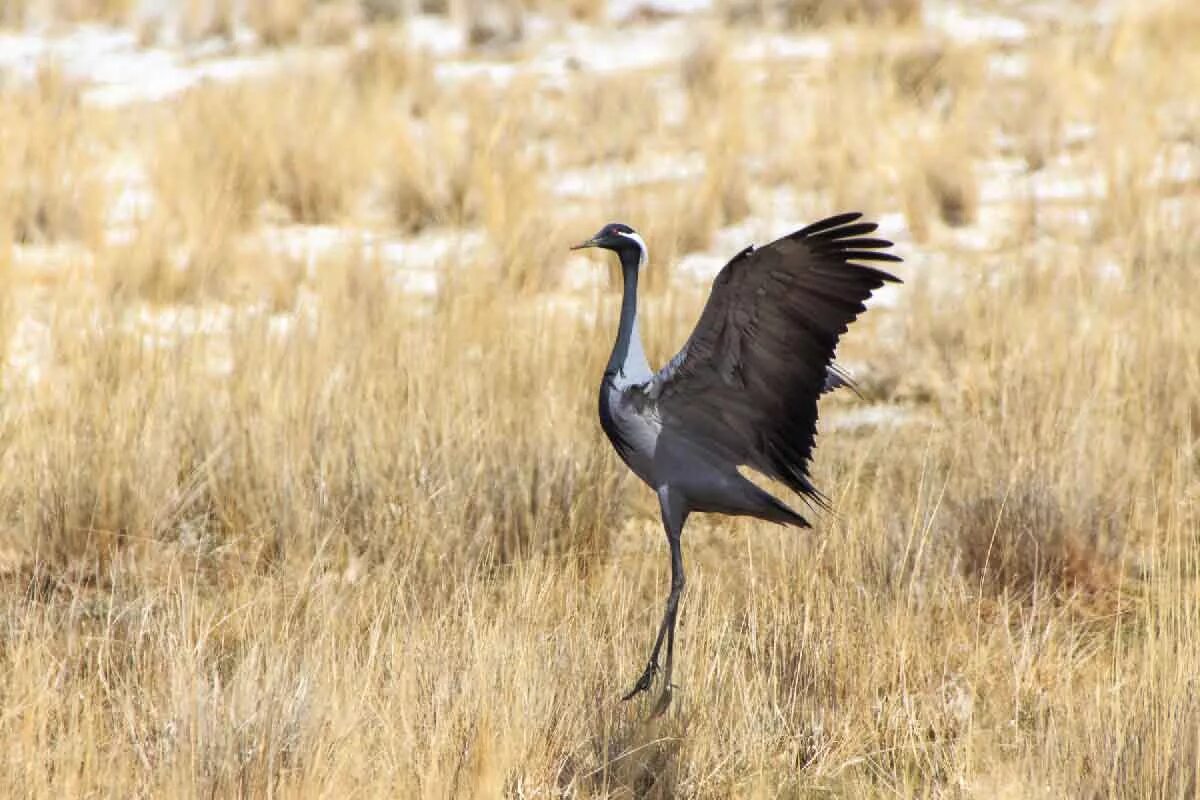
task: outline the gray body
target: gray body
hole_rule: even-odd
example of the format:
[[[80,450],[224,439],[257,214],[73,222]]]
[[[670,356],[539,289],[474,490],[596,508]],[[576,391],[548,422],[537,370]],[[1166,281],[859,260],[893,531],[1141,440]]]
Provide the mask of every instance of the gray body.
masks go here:
[[[681,351],[662,370],[651,371],[638,331],[638,277],[647,255],[642,238],[626,225],[612,223],[580,246],[610,248],[620,256],[624,290],[616,340],[599,388],[600,424],[623,462],[657,494],[671,555],[672,579],[666,609],[648,665],[627,699],[649,688],[658,669],[658,655],[667,638],[666,685],[657,709],[661,713],[670,701],[676,613],[684,582],[680,535],[691,511],[746,515],[777,523],[808,527],[806,519],[743,476],[738,467],[747,466],[781,482],[821,508],[829,504],[809,481],[807,468],[815,442],[818,397],[850,381],[832,362],[838,338],[865,307],[863,302],[892,275],[854,261],[900,261],[884,251],[892,243],[863,236],[876,230],[872,223],[855,223],[860,214],[846,214],[825,219],[760,248],[747,247],[722,269],[695,330]]]
[[[677,513],[685,518],[691,511],[754,516],[780,523],[794,522],[794,515],[778,500],[741,475],[736,464],[706,446],[702,440],[694,440],[684,431],[665,430],[653,407],[639,407],[638,394],[630,392],[620,379],[606,374],[599,389],[599,414],[602,427],[618,454],[632,472],[662,497],[669,494]]]

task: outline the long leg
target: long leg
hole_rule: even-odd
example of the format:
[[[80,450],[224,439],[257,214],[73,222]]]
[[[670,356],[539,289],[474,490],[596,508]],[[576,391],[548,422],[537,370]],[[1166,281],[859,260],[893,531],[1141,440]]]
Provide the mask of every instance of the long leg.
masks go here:
[[[659,668],[659,657],[664,639],[667,643],[667,655],[664,690],[655,710],[656,715],[664,712],[671,699],[674,641],[678,605],[686,582],[683,567],[680,541],[683,527],[688,515],[688,510],[684,499],[680,493],[664,486],[658,492],[664,527],[670,549],[671,563],[671,585],[663,616],[652,652],[646,668],[634,687],[623,699],[629,699],[644,691],[648,691]]]
[[[671,588],[667,603],[666,615],[667,619],[667,653],[664,674],[663,692],[654,711],[655,716],[662,714],[671,702],[672,690],[673,661],[678,604],[686,582],[683,567],[680,541],[682,529],[682,520],[674,532],[668,527],[668,538],[671,552],[672,574]]]

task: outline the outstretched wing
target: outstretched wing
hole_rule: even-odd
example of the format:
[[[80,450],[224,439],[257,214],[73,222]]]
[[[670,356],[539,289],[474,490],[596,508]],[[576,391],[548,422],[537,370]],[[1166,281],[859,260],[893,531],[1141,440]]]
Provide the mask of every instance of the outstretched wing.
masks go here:
[[[868,236],[877,225],[858,221],[862,214],[848,213],[822,220],[760,248],[746,248],[719,272],[698,324],[683,349],[640,390],[655,407],[663,425],[720,452],[735,463],[747,465],[822,504],[823,499],[810,482],[807,470],[816,436],[817,400],[825,387],[839,337],[863,310],[870,293],[897,277],[855,261],[899,262],[900,257],[880,251],[893,243]]]

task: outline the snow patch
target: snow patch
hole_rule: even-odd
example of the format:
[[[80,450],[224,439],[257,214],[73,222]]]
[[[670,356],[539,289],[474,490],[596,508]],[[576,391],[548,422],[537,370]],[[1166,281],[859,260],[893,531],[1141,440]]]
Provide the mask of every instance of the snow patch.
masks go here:
[[[735,48],[734,55],[736,59],[746,61],[772,61],[776,60],[825,61],[831,58],[834,51],[834,44],[830,37],[819,35],[793,35],[755,32]]]
[[[49,273],[70,266],[91,267],[95,262],[94,254],[85,246],[77,242],[64,241],[44,244],[17,244],[12,246],[11,253],[12,265],[26,271],[38,273]]]
[[[677,182],[698,178],[705,173],[704,158],[699,154],[678,156],[666,156],[650,161],[631,163],[613,161],[582,168],[564,171],[552,185],[552,191],[562,198],[588,198],[610,194],[620,189],[640,185]]]
[[[36,384],[42,381],[53,356],[53,343],[51,330],[49,325],[27,313],[19,319],[8,336],[8,348],[5,360],[4,383],[10,386],[17,382],[28,384]]]
[[[866,428],[897,427],[917,420],[910,410],[894,405],[876,404],[857,408],[832,410],[822,416],[822,425],[827,430],[853,431]]]
[[[1021,20],[996,14],[982,13],[958,3],[944,3],[925,2],[923,6],[923,23],[927,29],[939,31],[957,43],[991,42],[996,43],[1020,43],[1029,37],[1029,27]]]
[[[567,28],[563,37],[547,44],[532,59],[533,70],[552,74],[570,66],[601,73],[647,69],[678,61],[684,55],[679,43],[690,41],[694,36],[692,29],[683,21],[673,20],[664,23],[617,30],[601,30],[576,24]]]
[[[607,7],[607,17],[614,21],[627,21],[639,14],[669,16],[683,16],[708,12],[713,8],[713,0],[609,0]]]
[[[377,232],[330,226],[297,226],[269,227],[260,232],[261,241],[269,252],[303,263],[309,275],[313,275],[321,262],[341,258],[352,258],[381,263],[392,271],[389,280],[402,292],[419,295],[430,295],[436,292],[440,283],[439,276],[452,260],[468,257],[484,244],[484,234],[477,230],[458,231],[452,230],[430,231],[411,238],[383,235]]]
[[[213,52],[213,48],[202,43],[189,49],[168,49],[161,47],[142,47],[133,31],[96,25],[81,25],[60,36],[40,30],[0,34],[0,68],[8,71],[19,80],[32,80],[45,65],[56,65],[68,78],[84,83],[83,100],[90,104],[103,107],[122,107],[133,103],[162,101],[205,81],[234,82],[279,71],[296,59],[284,51],[250,57],[206,58],[203,54]],[[306,53],[302,55],[307,61],[314,54]]]
[[[466,49],[466,38],[464,28],[447,17],[422,14],[413,17],[407,21],[404,30],[409,42],[418,48],[437,58],[443,58],[459,54]]]
[[[1175,142],[1156,155],[1151,171],[1151,181],[1162,184],[1191,184],[1200,181],[1200,146],[1187,142]]]
[[[106,241],[111,244],[128,243],[138,223],[149,216],[155,206],[155,196],[141,160],[130,153],[116,159],[108,165],[104,178],[114,197],[107,210],[106,223]]]

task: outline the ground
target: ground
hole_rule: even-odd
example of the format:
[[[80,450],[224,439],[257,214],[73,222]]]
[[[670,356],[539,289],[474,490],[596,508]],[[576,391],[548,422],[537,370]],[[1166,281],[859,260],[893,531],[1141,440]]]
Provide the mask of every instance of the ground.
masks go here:
[[[1200,244],[1200,13],[1191,1],[869,0],[474,2],[24,2],[0,11],[0,593],[1,794],[14,796],[755,797],[1194,797],[1200,775],[1200,297],[1194,287]],[[650,243],[642,317],[651,358],[661,364],[685,341],[717,269],[740,248],[847,209],[875,218],[906,261],[838,351],[861,388],[824,399],[813,476],[835,511],[811,510],[812,531],[697,515],[688,524],[674,705],[656,720],[647,701],[619,702],[642,669],[668,586],[667,553],[653,498],[613,456],[595,417],[595,392],[615,331],[619,281],[611,258],[566,249],[613,219],[633,224]]]

